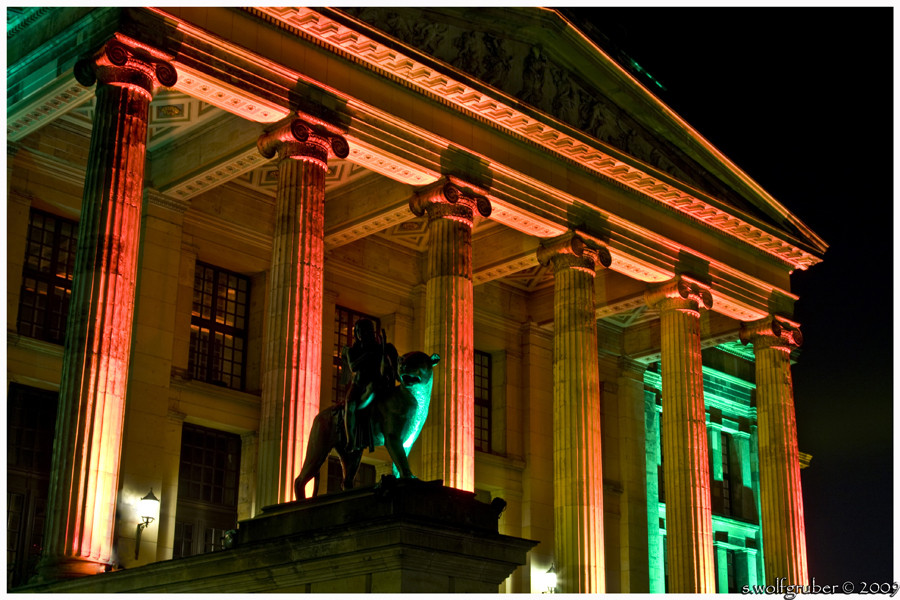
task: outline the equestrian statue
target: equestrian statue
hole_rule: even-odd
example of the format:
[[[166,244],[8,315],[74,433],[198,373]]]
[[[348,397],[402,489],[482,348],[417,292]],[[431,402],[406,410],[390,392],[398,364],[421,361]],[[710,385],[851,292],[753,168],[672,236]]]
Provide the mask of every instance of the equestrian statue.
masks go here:
[[[341,352],[344,368],[352,374],[352,382],[343,402],[324,409],[315,417],[310,432],[304,464],[294,483],[296,499],[305,498],[305,488],[308,481],[315,480],[313,498],[318,494],[320,470],[332,449],[336,450],[340,458],[343,471],[342,489],[351,489],[365,448],[372,452],[376,446],[385,446],[393,462],[393,475],[404,478],[414,478],[408,463],[409,450],[419,435],[429,410],[433,368],[440,360],[439,355],[415,351],[399,356],[393,345],[385,342],[384,331],[379,337],[371,320],[359,319],[354,326],[354,344]]]

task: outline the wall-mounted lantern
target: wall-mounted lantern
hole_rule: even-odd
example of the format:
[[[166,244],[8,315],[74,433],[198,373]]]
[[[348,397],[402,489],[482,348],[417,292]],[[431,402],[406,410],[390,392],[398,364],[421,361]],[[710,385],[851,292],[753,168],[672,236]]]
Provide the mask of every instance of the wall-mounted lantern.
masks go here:
[[[160,501],[153,493],[152,487],[146,496],[140,499],[138,503],[138,514],[140,515],[141,521],[137,526],[136,540],[135,545],[135,560],[139,558],[140,543],[142,530],[152,523],[159,511]]]
[[[546,591],[542,593],[556,593],[557,581],[557,575],[555,569],[555,563],[551,563],[550,567],[546,573],[544,582],[546,586]]]

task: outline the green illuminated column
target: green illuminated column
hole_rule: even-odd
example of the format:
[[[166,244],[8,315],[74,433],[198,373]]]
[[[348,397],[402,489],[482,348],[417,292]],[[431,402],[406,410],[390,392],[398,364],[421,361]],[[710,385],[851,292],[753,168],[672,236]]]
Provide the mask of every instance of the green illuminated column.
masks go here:
[[[575,233],[570,232],[543,244],[537,255],[541,264],[552,266],[554,274],[554,337],[553,370],[554,385],[553,426],[555,552],[559,591],[565,593],[603,593],[605,589],[605,556],[604,547],[599,368],[594,290],[595,269],[599,263],[607,267],[611,261],[608,249],[587,242]]]
[[[325,177],[329,153],[344,159],[350,151],[347,143],[338,130],[312,117],[293,119],[260,137],[257,148],[264,157],[271,158],[278,154],[278,185],[272,259],[267,281],[267,303],[262,375],[261,413],[258,446],[259,475],[256,508],[260,510],[267,505],[289,502],[294,499],[294,480],[301,468],[313,419],[318,412],[321,389],[322,325],[324,275],[324,221]]]
[[[783,577],[785,585],[806,585],[808,581],[804,515],[790,361],[790,351],[802,343],[802,337],[796,324],[779,317],[769,317],[760,321],[742,324],[741,340],[744,344],[752,343],[754,347],[756,370],[761,519],[764,548],[765,577],[769,583]]]
[[[666,509],[667,548],[670,588],[672,593],[711,593],[715,591],[709,465],[700,341],[700,304],[711,308],[712,298],[706,286],[684,275],[678,275],[673,280],[649,288],[644,295],[648,305],[659,310],[661,335],[662,423]]]
[[[485,193],[453,177],[447,182],[430,187],[410,198],[410,208],[418,217],[427,214],[429,242],[426,260],[425,321],[425,351],[441,355],[441,364],[434,374],[431,406],[421,434],[423,479],[441,479],[446,486],[468,491],[474,491],[474,288],[472,278],[472,232],[476,211],[487,218],[492,208]]]

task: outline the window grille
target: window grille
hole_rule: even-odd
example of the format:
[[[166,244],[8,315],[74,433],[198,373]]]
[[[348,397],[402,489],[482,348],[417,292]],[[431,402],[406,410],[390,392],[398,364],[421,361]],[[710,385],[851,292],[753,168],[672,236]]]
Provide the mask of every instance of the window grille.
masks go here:
[[[476,350],[474,357],[474,376],[475,380],[474,391],[474,427],[475,449],[484,452],[491,452],[491,411],[492,363],[490,354]]]
[[[21,335],[59,344],[64,342],[74,271],[78,223],[33,208],[30,214],[18,314],[17,332]]]
[[[179,558],[223,549],[225,531],[236,528],[241,450],[241,437],[236,435],[187,423],[183,425],[173,557]]]
[[[195,272],[191,327],[189,368],[194,379],[240,390],[244,388],[244,378],[247,337],[246,325],[249,302],[250,284],[247,277],[197,261]]]

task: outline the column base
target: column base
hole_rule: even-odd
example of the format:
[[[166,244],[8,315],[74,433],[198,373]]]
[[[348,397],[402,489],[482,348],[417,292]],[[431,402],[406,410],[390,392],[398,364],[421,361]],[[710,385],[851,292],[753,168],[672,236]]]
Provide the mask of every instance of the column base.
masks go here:
[[[37,574],[28,583],[47,583],[78,578],[95,575],[106,572],[110,569],[111,564],[79,558],[57,558],[43,561],[38,566]]]

